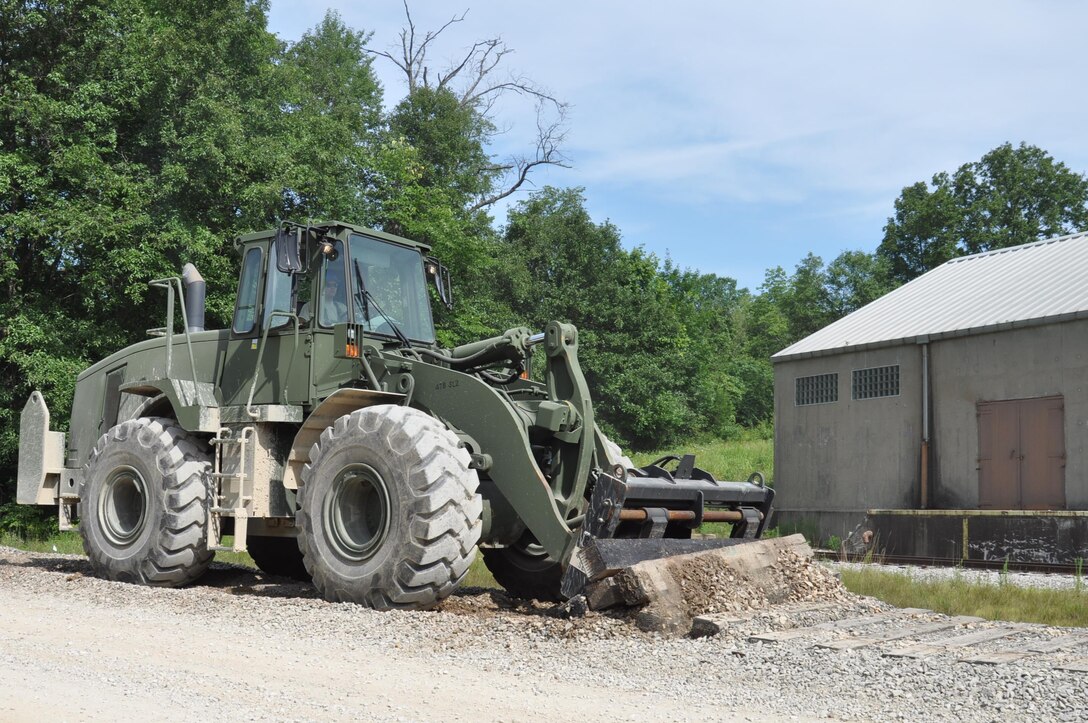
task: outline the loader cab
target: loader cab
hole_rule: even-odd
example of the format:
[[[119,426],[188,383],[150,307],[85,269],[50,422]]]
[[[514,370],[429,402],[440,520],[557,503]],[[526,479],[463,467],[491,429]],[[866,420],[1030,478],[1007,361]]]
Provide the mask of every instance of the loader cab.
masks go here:
[[[254,404],[306,404],[311,396],[310,373],[307,350],[310,339],[306,322],[297,311],[300,307],[310,304],[313,294],[312,281],[305,276],[280,270],[282,249],[277,247],[270,233],[239,238],[242,259],[229,338],[219,384],[225,405],[243,405],[249,402],[252,388]]]
[[[396,329],[413,342],[431,344],[436,340],[425,274],[425,260],[418,249],[354,233],[349,238],[349,280],[352,290],[352,320],[377,337],[396,338]]]
[[[353,381],[358,371],[355,364],[335,351],[334,328],[348,321],[362,327],[365,334],[380,344],[401,344],[401,336],[414,345],[434,345],[435,335],[427,282],[433,284],[442,303],[451,304],[448,270],[426,254],[429,248],[401,238],[344,224],[304,226],[291,224],[277,230],[238,238],[242,260],[230,337],[220,385],[225,404],[247,404],[256,371],[257,381],[252,402],[256,404],[308,404]]]

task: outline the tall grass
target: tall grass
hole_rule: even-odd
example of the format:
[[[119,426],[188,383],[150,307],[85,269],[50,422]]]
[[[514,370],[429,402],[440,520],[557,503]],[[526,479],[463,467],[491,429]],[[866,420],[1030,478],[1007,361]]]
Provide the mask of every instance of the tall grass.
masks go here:
[[[706,470],[720,480],[744,481],[755,471],[761,472],[767,482],[773,481],[773,440],[748,434],[736,440],[715,440],[683,445],[675,449],[669,449],[633,454],[632,459],[637,465],[646,465],[667,454],[681,455],[686,453],[695,454],[697,466]]]
[[[84,554],[81,537],[76,532],[56,532],[49,536],[42,539],[29,538],[11,533],[0,533],[0,545],[33,552],[55,552],[65,554]]]
[[[84,555],[82,540],[78,532],[69,531],[67,532],[58,532],[44,539],[30,539],[9,533],[0,533],[0,545],[33,552],[54,552],[64,554]],[[256,565],[248,553],[236,553],[228,551],[217,551],[215,561],[250,567],[256,569]],[[226,547],[232,544],[232,536],[223,536],[223,543]]]
[[[917,581],[907,575],[866,568],[841,570],[843,583],[852,592],[877,598],[898,607],[920,607],[951,615],[970,615],[992,620],[1038,623],[1061,626],[1088,627],[1088,596],[1080,590],[1060,590],[1019,587],[1011,584],[993,584],[969,582],[958,576],[942,581]]]

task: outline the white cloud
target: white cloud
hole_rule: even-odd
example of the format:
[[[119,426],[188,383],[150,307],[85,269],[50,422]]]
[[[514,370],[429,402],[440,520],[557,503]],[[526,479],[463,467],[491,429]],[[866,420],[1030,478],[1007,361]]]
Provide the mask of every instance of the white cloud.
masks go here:
[[[681,205],[762,204],[802,206],[834,198],[839,205],[818,211],[851,216],[884,202],[884,212],[873,214],[867,234],[879,229],[901,187],[976,159],[999,143],[1026,141],[1043,147],[1078,171],[1088,170],[1088,138],[1082,130],[1088,99],[1080,90],[1086,70],[1081,37],[1088,24],[1088,3],[968,0],[953,3],[931,0],[897,3],[836,0],[753,3],[661,2],[601,0],[595,2],[478,0],[471,3],[415,2],[412,8],[417,30],[434,29],[465,7],[472,7],[464,22],[450,28],[431,57],[452,60],[475,39],[498,34],[516,51],[509,63],[572,104],[567,150],[576,168],[545,176],[553,183],[591,186],[594,193],[631,192]],[[331,1],[351,26],[373,30],[375,47],[393,47],[403,20],[401,0]],[[497,153],[526,148],[534,129],[532,105],[510,102],[500,110],[512,129],[497,140]],[[292,38],[321,18],[309,5],[272,0],[272,29]],[[389,65],[378,63],[391,94],[401,83]],[[816,208],[797,211],[812,218]]]

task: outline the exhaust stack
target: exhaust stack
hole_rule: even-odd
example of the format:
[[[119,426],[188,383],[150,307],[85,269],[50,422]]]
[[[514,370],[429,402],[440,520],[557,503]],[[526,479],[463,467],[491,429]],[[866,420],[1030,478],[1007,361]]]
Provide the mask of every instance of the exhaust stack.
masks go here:
[[[206,285],[204,279],[193,263],[186,263],[183,268],[181,277],[185,288],[184,304],[188,324],[187,331],[191,333],[205,331],[205,307]]]

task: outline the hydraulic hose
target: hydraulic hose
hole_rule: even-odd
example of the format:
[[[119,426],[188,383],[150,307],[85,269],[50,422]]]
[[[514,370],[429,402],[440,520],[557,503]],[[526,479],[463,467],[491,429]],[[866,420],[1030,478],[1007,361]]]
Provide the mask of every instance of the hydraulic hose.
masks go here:
[[[495,350],[492,348],[486,348],[470,356],[461,358],[452,357],[430,349],[422,348],[416,348],[415,351],[420,354],[448,364],[453,367],[464,368],[472,366],[482,359],[484,359]]]

